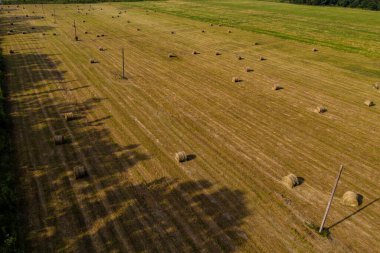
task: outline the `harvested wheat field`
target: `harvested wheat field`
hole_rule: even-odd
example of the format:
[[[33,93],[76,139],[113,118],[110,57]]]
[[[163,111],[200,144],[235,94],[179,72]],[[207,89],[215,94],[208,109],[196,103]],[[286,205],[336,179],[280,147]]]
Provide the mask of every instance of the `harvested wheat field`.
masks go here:
[[[22,194],[23,230],[27,252],[364,252],[380,252],[380,135],[380,93],[373,85],[380,80],[380,18],[377,12],[349,9],[293,5],[258,1],[171,1],[152,2],[87,4],[2,6],[0,37],[8,72],[7,85],[13,129],[12,141],[17,162],[19,190]],[[330,236],[324,238],[311,228],[320,224],[340,164],[345,166],[326,224]],[[354,207],[342,205],[342,196],[347,190],[362,195],[361,205]],[[291,174],[297,175],[288,188],[281,180]],[[125,79],[121,78],[122,72],[122,47],[125,55]],[[314,109],[323,105],[327,110],[317,114]],[[55,144],[55,136],[64,136],[64,141]],[[373,101],[373,106],[364,105],[365,100]],[[239,82],[231,82],[231,77],[239,77]],[[73,25],[75,19],[76,36]]]

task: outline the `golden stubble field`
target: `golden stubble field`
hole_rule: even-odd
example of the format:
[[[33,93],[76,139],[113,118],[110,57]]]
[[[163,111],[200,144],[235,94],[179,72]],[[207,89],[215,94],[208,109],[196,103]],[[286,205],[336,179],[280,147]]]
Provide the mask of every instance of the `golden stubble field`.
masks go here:
[[[8,86],[14,130],[14,142],[23,198],[24,226],[27,249],[31,252],[350,252],[376,252],[380,245],[379,135],[380,95],[372,86],[376,79],[342,69],[331,63],[331,59],[356,63],[363,67],[373,68],[379,64],[378,59],[317,46],[318,52],[312,52],[313,46],[182,18],[120,4],[94,4],[90,5],[36,5],[4,6],[1,15],[1,41],[9,71]],[[307,227],[305,221],[319,225],[340,163],[345,167],[327,223],[331,233],[330,239],[323,238]],[[363,196],[363,204],[356,208],[343,206],[340,202],[343,193],[348,190],[356,191]],[[291,190],[281,184],[281,178],[290,172],[305,179],[303,184]],[[89,177],[75,181],[73,167],[83,165],[88,169]],[[174,154],[182,149],[192,157],[191,161],[179,165],[174,159]],[[55,147],[52,139],[58,133],[70,138],[70,143]],[[121,79],[121,48],[125,49],[126,80]],[[67,122],[61,115],[66,112],[76,112],[80,119]],[[323,114],[314,113],[315,107],[324,105],[328,111]],[[368,98],[377,104],[371,108],[363,104]],[[79,41],[75,41],[73,23],[75,19]],[[243,82],[231,83],[233,77],[240,77]],[[281,90],[271,90],[276,83],[282,86]],[[177,58],[168,58],[169,53],[177,54]],[[98,63],[90,65],[90,59],[96,59]],[[245,67],[251,67],[253,72],[245,72]],[[258,61],[261,55],[267,60]]]

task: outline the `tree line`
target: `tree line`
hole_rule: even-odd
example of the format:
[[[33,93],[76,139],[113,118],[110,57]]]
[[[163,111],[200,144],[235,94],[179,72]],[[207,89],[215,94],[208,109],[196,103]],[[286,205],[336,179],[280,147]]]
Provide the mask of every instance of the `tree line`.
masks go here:
[[[143,0],[3,0],[2,3],[5,4],[33,4],[52,3],[62,4],[65,3],[89,3],[108,2],[134,2],[145,1]]]
[[[281,2],[287,2],[297,4],[317,5],[336,6],[346,7],[359,8],[367,9],[372,10],[380,10],[380,0],[281,0]]]

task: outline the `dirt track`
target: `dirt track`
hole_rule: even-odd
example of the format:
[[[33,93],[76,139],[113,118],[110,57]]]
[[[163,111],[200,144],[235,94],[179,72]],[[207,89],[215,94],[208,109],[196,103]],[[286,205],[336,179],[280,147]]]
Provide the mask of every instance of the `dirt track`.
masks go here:
[[[380,210],[380,180],[377,130],[380,126],[378,105],[369,109],[362,103],[369,98],[380,104],[379,94],[365,77],[350,73],[323,61],[323,56],[350,59],[353,55],[322,48],[318,53],[311,52],[310,45],[289,43],[268,37],[151,12],[139,9],[128,9],[125,14],[122,5],[105,5],[81,5],[79,14],[76,5],[44,6],[44,14],[40,6],[10,7],[10,13],[0,13],[5,24],[13,22],[14,35],[6,35],[9,25],[1,26],[1,36],[9,71],[9,84],[12,116],[15,128],[15,142],[25,200],[27,245],[30,252],[246,252],[319,251],[358,252],[379,248]],[[305,220],[319,224],[338,167],[342,163],[346,166],[328,222],[332,240],[321,238],[304,225]],[[355,190],[365,197],[360,208],[346,208],[338,201],[346,190]],[[290,171],[304,178],[304,183],[293,190],[286,189],[279,180]],[[75,181],[72,168],[80,164],[87,166],[90,177]],[[194,159],[181,165],[174,161],[174,153],[181,150],[194,155]],[[125,48],[127,80],[120,80],[120,48]],[[51,138],[58,133],[72,138],[70,144],[55,147]],[[61,114],[73,110],[82,116],[79,120],[66,122]],[[323,104],[329,111],[321,116],[313,111],[316,106]],[[75,18],[80,41],[75,43],[72,24]],[[375,64],[373,59],[364,59],[359,57],[354,59],[369,65]],[[270,88],[278,82],[285,88],[276,92]],[[244,80],[237,84],[230,81],[234,75]],[[55,25],[51,14],[54,7],[57,13]],[[173,59],[166,57],[172,51],[179,56]],[[253,67],[253,72],[243,72],[246,66]],[[100,61],[96,64],[90,64],[91,57]],[[259,55],[265,56],[268,60],[258,61]],[[191,55],[192,50],[200,51],[200,55]],[[245,59],[238,61],[235,55],[242,55]],[[261,45],[253,46],[253,41],[260,41]],[[10,48],[16,54],[8,54]]]

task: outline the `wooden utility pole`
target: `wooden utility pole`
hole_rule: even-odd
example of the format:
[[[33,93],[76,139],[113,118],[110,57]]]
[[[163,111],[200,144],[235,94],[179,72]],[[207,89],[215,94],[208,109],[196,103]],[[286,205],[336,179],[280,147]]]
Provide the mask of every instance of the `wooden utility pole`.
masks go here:
[[[331,195],[326,208],[325,214],[324,214],[322,222],[320,227],[319,232],[320,233],[322,232],[326,221],[329,210],[331,206],[334,195],[339,181],[343,168],[343,165],[341,165],[340,168],[338,175],[336,179],[335,184],[332,190]]]
[[[122,48],[122,79],[126,79],[125,76],[125,69],[124,54],[124,48]]]
[[[75,19],[74,21],[74,30],[75,36],[75,40],[78,41],[78,38],[77,33]]]

